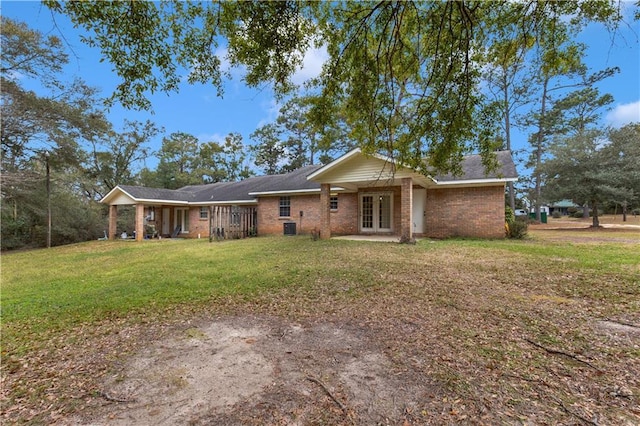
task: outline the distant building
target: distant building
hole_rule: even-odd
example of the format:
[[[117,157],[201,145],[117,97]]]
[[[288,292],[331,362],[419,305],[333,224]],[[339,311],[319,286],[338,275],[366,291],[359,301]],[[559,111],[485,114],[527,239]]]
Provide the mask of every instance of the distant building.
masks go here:
[[[559,211],[563,215],[569,215],[569,209],[573,208],[576,209],[582,208],[581,206],[568,199],[558,201],[549,204],[549,213],[552,214],[556,211]]]

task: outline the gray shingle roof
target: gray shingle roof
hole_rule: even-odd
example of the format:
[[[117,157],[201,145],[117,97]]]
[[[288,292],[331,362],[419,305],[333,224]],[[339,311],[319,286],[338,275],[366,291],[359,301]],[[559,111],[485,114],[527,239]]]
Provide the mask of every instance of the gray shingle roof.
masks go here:
[[[286,174],[259,176],[249,178],[236,182],[223,182],[197,187],[187,187],[180,189],[194,191],[195,202],[227,201],[250,200],[255,199],[255,195],[250,194],[265,192],[290,191],[315,189],[319,189],[320,185],[314,182],[308,181],[306,177],[322,166],[314,165],[301,168]]]
[[[472,180],[485,179],[490,179],[503,178],[501,179],[517,178],[518,176],[510,151],[499,151],[495,153],[498,164],[497,169],[487,174],[485,168],[482,162],[482,157],[479,155],[472,155],[465,157],[461,165],[462,175],[456,176],[451,174],[435,176],[434,179],[439,182]]]
[[[158,188],[154,188],[126,185],[118,185],[121,189],[136,199],[153,200],[182,201],[194,201],[193,193],[188,191]]]
[[[136,199],[198,203],[204,203],[234,201],[253,201],[257,198],[255,194],[307,190],[319,190],[321,184],[306,179],[308,176],[323,166],[317,165],[303,167],[289,173],[282,174],[251,177],[237,182],[220,182],[211,184],[186,186],[176,190],[125,185],[118,186],[124,191]],[[473,155],[466,157],[461,166],[464,173],[460,176],[446,175],[434,177],[438,182],[500,178],[516,178],[517,174],[511,155],[509,151],[496,152],[499,166],[493,173],[486,174],[480,155]]]
[[[313,165],[300,168],[290,173],[282,174],[251,177],[237,182],[220,182],[211,184],[186,186],[175,190],[126,185],[118,185],[121,189],[136,199],[198,203],[233,201],[253,201],[257,197],[252,193],[287,191],[312,190],[320,188],[320,184],[307,180],[307,176],[322,166]]]

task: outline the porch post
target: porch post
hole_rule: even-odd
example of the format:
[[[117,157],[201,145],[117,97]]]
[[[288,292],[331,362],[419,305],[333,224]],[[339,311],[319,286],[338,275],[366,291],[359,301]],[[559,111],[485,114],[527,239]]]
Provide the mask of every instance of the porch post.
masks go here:
[[[109,208],[109,220],[108,233],[108,237],[111,241],[116,239],[117,227],[117,205],[110,205]]]
[[[331,237],[330,214],[330,184],[321,184],[320,203],[320,239],[328,239]]]
[[[136,238],[135,236],[136,241],[142,241],[144,238],[144,204],[136,204],[135,221],[135,228]]]
[[[413,191],[413,186],[412,177],[407,178],[402,178],[401,183],[401,197],[400,242],[406,243],[413,240],[413,217],[412,219],[413,203],[412,199]]]

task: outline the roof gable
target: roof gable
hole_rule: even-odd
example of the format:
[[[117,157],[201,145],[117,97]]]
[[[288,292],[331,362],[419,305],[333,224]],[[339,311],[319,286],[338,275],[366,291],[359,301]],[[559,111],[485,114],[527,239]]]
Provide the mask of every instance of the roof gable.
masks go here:
[[[451,174],[435,176],[426,176],[411,168],[396,165],[392,159],[378,155],[365,155],[359,149],[355,149],[344,156],[325,166],[310,175],[308,179],[324,183],[344,184],[362,182],[373,182],[377,184],[381,182],[391,182],[395,179],[410,177],[425,186],[454,184],[459,185],[467,184],[472,185],[494,183],[516,180],[518,175],[513,162],[510,151],[500,151],[495,153],[498,166],[494,171],[487,174],[480,155],[471,155],[464,158],[461,165],[462,175],[456,176]]]
[[[342,157],[324,166],[315,172],[309,175],[308,179],[322,183],[329,183],[348,186],[348,184],[353,183],[360,186],[373,184],[377,186],[384,185],[393,185],[395,179],[410,177],[427,184],[428,178],[412,169],[397,165],[392,159],[379,155],[367,155],[362,153],[360,149],[354,149]]]

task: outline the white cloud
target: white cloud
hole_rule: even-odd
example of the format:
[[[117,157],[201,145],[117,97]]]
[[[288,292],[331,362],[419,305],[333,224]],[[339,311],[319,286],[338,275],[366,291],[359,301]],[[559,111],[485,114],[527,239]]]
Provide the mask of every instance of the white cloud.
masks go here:
[[[640,122],[640,99],[639,101],[618,105],[606,115],[606,123],[616,128],[622,127],[626,124],[634,122]]]
[[[222,135],[218,133],[201,133],[196,136],[200,143],[206,143],[211,142],[224,143],[226,135]]]
[[[317,77],[322,70],[323,65],[329,57],[326,46],[322,46],[319,48],[314,48],[307,50],[303,59],[302,67],[291,77],[294,84],[301,85],[310,79]]]
[[[276,120],[279,114],[280,109],[282,105],[278,103],[275,98],[271,98],[269,101],[261,102],[261,109],[266,113],[266,117],[260,120],[256,126],[256,129],[261,127],[267,124],[272,123]]]
[[[214,55],[218,57],[220,61],[220,70],[224,73],[232,71],[231,63],[228,56],[229,52],[227,46],[223,47],[218,47],[214,53]]]

